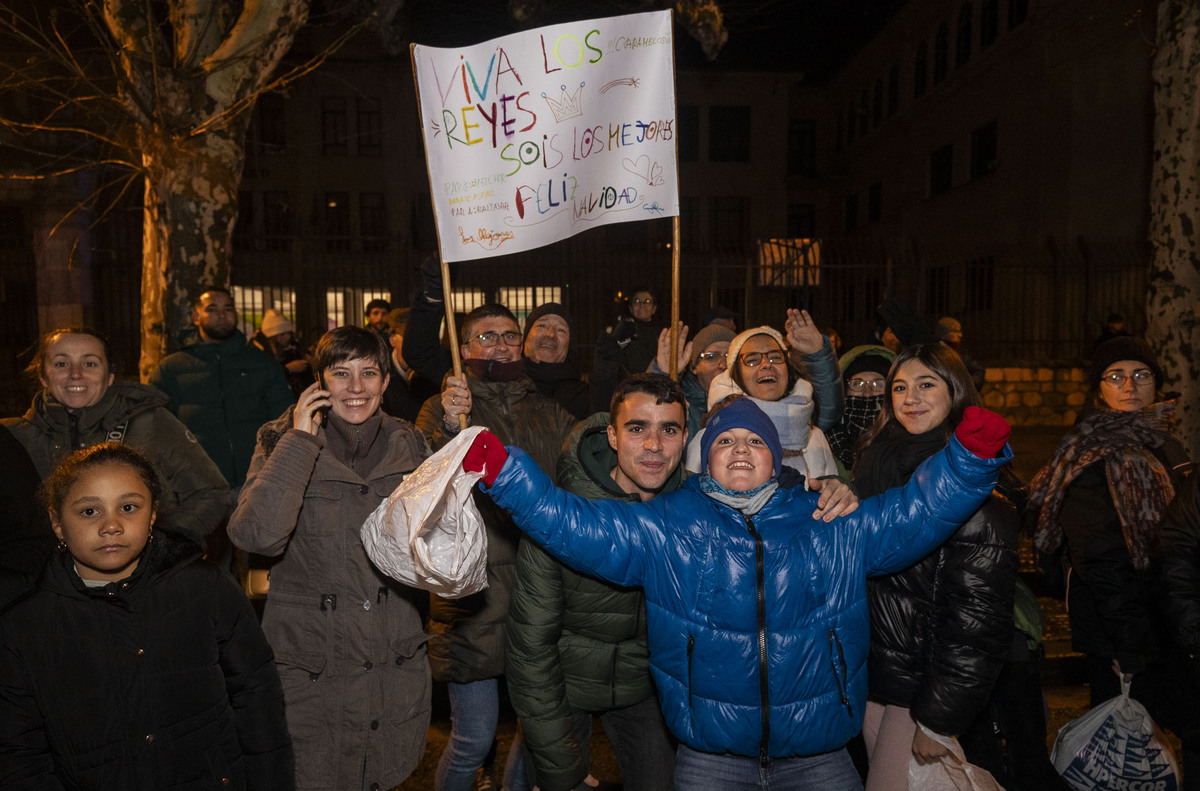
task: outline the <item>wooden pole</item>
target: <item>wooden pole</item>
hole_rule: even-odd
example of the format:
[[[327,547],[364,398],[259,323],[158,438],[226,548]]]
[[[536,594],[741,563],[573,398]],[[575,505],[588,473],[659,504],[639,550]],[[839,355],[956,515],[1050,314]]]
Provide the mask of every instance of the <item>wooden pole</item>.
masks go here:
[[[680,298],[680,218],[678,214],[673,217],[672,238],[671,310],[670,331],[670,378],[677,381],[679,368],[678,349]]]

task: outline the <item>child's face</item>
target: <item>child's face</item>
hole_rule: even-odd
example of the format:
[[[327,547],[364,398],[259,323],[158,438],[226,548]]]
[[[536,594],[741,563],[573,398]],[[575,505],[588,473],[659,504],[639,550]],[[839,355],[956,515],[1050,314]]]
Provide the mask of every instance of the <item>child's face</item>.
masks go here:
[[[75,562],[80,578],[109,582],[126,578],[134,571],[147,544],[155,517],[151,493],[137,472],[124,464],[109,463],[86,470],[68,490],[59,513],[50,512],[55,533],[66,545]]]

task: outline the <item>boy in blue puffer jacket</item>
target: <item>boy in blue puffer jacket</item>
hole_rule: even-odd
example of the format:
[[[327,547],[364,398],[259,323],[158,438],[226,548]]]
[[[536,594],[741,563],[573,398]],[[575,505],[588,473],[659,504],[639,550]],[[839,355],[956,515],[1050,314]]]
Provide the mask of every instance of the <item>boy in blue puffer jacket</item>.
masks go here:
[[[615,583],[645,588],[651,669],[668,725],[680,741],[675,787],[693,789],[857,789],[862,787],[843,745],[860,730],[865,699],[869,631],[865,577],[903,569],[932,550],[972,514],[993,489],[1000,467],[1010,459],[1007,422],[993,412],[969,407],[949,446],[926,461],[906,485],[861,502],[858,510],[831,524],[815,492],[778,486],[783,451],[771,421],[750,399],[738,399],[711,417],[701,449],[702,474],[690,477],[678,491],[645,502],[589,501],[557,488],[521,450],[504,448],[490,432],[481,432],[462,463],[467,472],[481,472],[488,492],[533,539],[569,565]]]

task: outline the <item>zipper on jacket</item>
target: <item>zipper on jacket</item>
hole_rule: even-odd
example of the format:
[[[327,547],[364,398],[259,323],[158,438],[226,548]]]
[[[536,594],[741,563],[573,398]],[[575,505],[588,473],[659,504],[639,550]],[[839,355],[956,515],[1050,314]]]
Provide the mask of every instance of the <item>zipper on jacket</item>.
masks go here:
[[[611,653],[610,674],[609,678],[610,690],[610,708],[613,709],[617,708],[617,692],[616,685],[617,669],[618,651],[616,646],[613,646]]]
[[[694,687],[693,684],[693,655],[695,640],[694,635],[689,635],[687,643],[687,666],[688,688],[688,700],[689,708],[692,708],[692,700]]]
[[[835,630],[830,628],[829,632],[830,652],[830,661],[833,668],[836,683],[842,703],[846,708],[849,716],[853,717],[853,710],[848,691],[848,670],[842,646]]]
[[[769,717],[770,711],[767,644],[765,587],[765,562],[763,540],[754,527],[753,517],[747,516],[746,520],[749,532],[755,540],[757,612],[760,688],[760,703],[762,734],[760,746],[760,764],[765,767],[769,761]]]

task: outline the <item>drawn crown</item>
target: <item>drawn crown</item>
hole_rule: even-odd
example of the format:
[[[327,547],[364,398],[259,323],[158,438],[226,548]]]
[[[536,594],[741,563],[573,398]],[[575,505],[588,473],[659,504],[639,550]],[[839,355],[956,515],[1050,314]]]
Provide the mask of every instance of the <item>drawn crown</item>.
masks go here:
[[[572,94],[568,94],[565,84],[560,86],[562,91],[560,99],[556,100],[543,92],[541,95],[548,105],[557,122],[560,122],[583,115],[581,93],[585,83],[581,82],[578,89]]]

